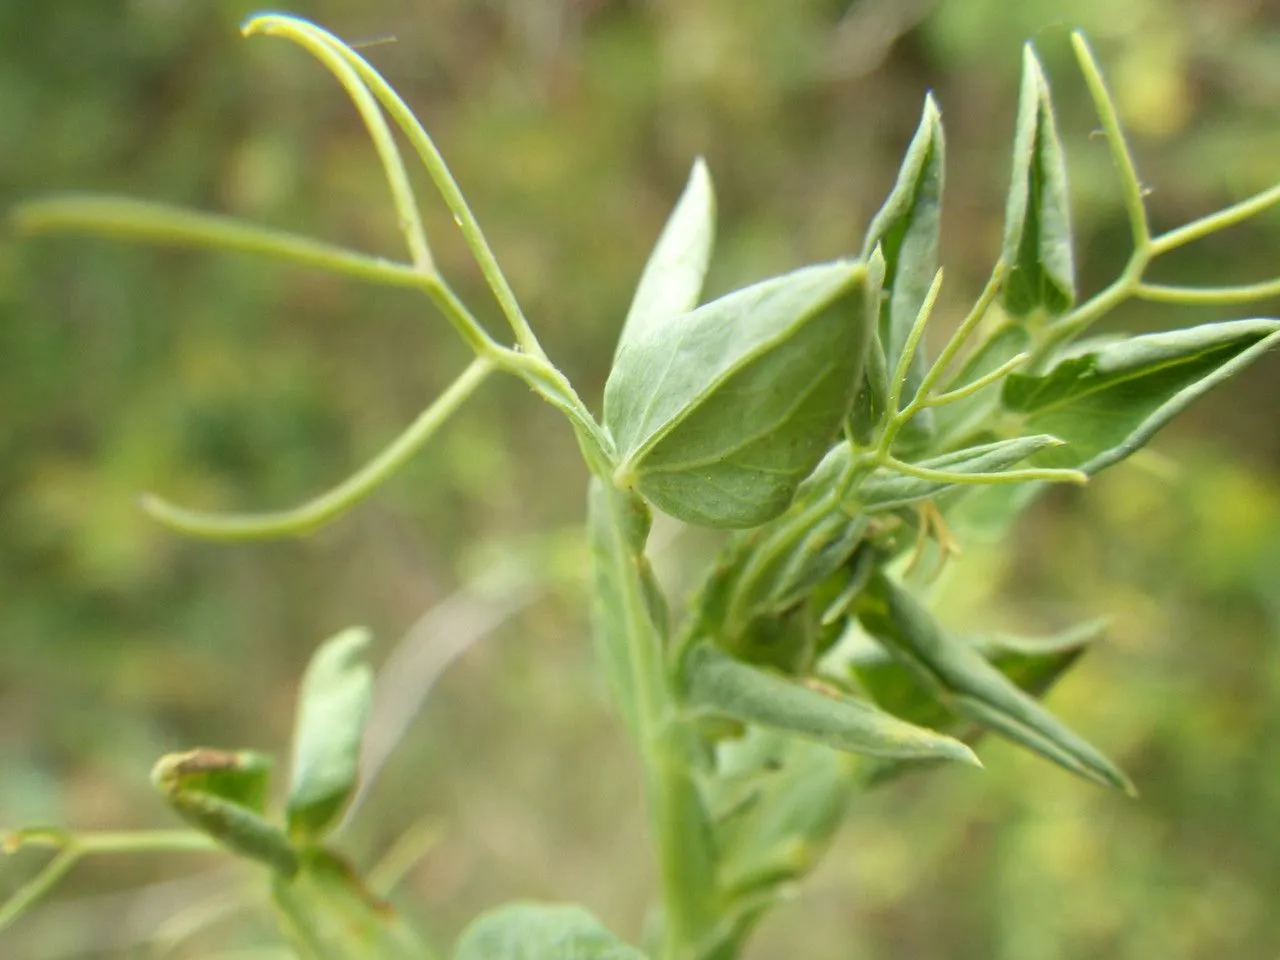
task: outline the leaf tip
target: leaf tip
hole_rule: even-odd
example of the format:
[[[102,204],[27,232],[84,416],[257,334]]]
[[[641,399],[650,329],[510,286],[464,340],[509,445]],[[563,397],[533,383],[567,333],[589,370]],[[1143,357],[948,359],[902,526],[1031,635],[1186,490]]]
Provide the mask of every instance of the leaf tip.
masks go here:
[[[957,740],[956,742],[960,749],[955,752],[954,759],[961,762],[979,769],[985,769],[985,766],[977,754],[969,745]]]
[[[1037,101],[1047,101],[1049,94],[1048,81],[1038,54],[1032,42],[1028,41],[1024,44],[1023,53],[1023,73],[1024,93],[1029,87],[1033,90]]]
[[[933,129],[941,125],[941,111],[938,103],[933,91],[929,90],[926,94],[924,100],[924,105],[922,113],[922,124],[926,124]]]

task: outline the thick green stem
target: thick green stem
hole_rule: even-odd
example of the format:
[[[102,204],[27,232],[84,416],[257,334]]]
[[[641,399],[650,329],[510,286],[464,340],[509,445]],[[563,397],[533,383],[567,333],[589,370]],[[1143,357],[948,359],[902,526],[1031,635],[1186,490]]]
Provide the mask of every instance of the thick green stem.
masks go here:
[[[680,718],[667,667],[665,623],[653,608],[648,566],[643,551],[648,512],[638,515],[634,497],[613,487],[606,475],[592,480],[589,520],[598,579],[608,583],[610,608],[597,624],[605,656],[612,662],[611,674],[642,758],[650,820],[660,880],[663,911],[662,960],[695,960],[697,944],[715,924],[714,853],[703,803],[692,774],[696,764],[693,735]]]

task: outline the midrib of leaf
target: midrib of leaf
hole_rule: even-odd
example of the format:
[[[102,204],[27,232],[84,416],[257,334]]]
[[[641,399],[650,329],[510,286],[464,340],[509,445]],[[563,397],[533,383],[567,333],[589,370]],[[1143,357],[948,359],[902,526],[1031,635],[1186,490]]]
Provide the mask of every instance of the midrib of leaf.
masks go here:
[[[1211,365],[1219,365],[1215,357],[1221,353],[1231,353],[1239,340],[1194,355],[1172,358],[1164,362],[1147,366],[1127,374],[1098,377],[1103,381],[1096,386],[1073,393],[1061,400],[1026,411],[1017,411],[1028,419],[1047,413],[1056,412],[1086,398],[1132,381],[1178,367],[1213,361]],[[1275,334],[1265,334],[1238,352],[1243,352]]]
[[[795,402],[786,409],[775,423],[745,437],[738,443],[719,454],[701,459],[660,465],[642,471],[649,475],[671,472],[679,472],[726,463],[735,455],[745,448],[784,428],[794,415],[796,410],[821,386],[836,366],[835,360],[829,360],[821,375],[814,377],[808,387],[797,395]],[[792,471],[746,465],[743,469],[751,469],[763,473],[788,476]]]
[[[815,307],[774,335],[761,341],[750,350],[743,353],[729,369],[722,371],[686,404],[682,411],[649,434],[644,443],[639,446],[619,465],[618,473],[629,474],[633,472],[633,465],[675,428],[696,411],[703,400],[744,368],[794,335],[798,329],[815,320],[844,296],[864,276],[865,270],[854,270],[855,263],[841,264],[834,262],[823,265],[833,270],[838,265],[846,266],[846,275],[843,281],[833,285],[826,298]],[[647,420],[661,392],[655,390],[642,418],[637,421],[647,429]],[[666,378],[677,352],[672,350],[660,382]],[[750,309],[754,309],[763,298],[757,295]],[[682,339],[687,333],[687,325],[680,330]],[[644,435],[644,430],[636,430],[637,434]],[[705,309],[709,304],[696,309]]]
[[[663,394],[662,386],[664,385],[673,365],[688,334],[688,325],[681,325],[674,343],[674,348],[669,352],[667,361],[657,382],[657,388],[652,391],[648,400],[637,420],[638,427],[637,434],[643,436],[656,403]],[[622,466],[629,465],[634,456]]]

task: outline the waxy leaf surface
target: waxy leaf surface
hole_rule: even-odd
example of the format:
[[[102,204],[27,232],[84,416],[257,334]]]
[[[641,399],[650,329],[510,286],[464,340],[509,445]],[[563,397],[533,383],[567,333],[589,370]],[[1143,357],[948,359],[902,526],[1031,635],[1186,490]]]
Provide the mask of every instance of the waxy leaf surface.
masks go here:
[[[513,903],[483,914],[465,929],[458,944],[454,960],[647,960],[642,952],[619,939],[586,910],[578,906],[534,903]]]
[[[1081,343],[1043,375],[1009,374],[1001,398],[1006,409],[1025,415],[1027,428],[1060,437],[1067,445],[1038,455],[1035,462],[1047,466],[1071,466],[1092,474],[1127,457],[1146,444],[1157,431],[1213,387],[1239,372],[1280,341],[1280,320],[1260,319],[1225,322],[1095,344]]]
[[[807,268],[742,289],[686,314],[658,319],[620,349],[605,390],[605,422],[616,444],[619,463],[614,480],[619,487],[636,489],[659,508],[687,522],[714,527],[752,527],[775,517],[788,506],[801,480],[814,468],[833,441],[850,408],[860,378],[869,329],[863,292],[865,268],[858,262],[836,262]]]
[[[912,759],[948,759],[978,764],[970,748],[949,737],[902,721],[867,703],[831,690],[820,690],[739,661],[708,643],[695,644],[685,655],[681,668],[685,707],[691,711],[717,714],[809,739],[829,747],[863,755]]]
[[[902,587],[878,573],[860,601],[857,614],[865,630],[904,663],[948,710],[978,723],[1081,776],[1106,786],[1134,792],[1131,783],[1115,766],[991,664],[969,644],[947,634],[927,610]]]
[[[866,446],[873,442],[876,432],[886,419],[889,384],[889,373],[883,340],[878,331],[879,318],[882,308],[886,263],[882,248],[877,244],[866,261],[867,267],[866,294],[867,304],[867,316],[871,318],[872,334],[869,339],[861,384],[856,393],[847,424],[848,433],[858,444]]]
[[[360,748],[372,694],[373,672],[363,658],[371,637],[365,629],[352,628],[337,635],[324,643],[312,658],[302,681],[296,717],[291,781],[287,805],[288,830],[292,836],[313,840],[321,838],[339,819],[357,786]]]
[[[888,711],[909,721],[948,733],[970,744],[978,741],[985,728],[954,713],[938,699],[935,688],[920,681],[916,671],[906,666],[877,642],[869,639],[849,657],[849,664],[860,684],[877,704]],[[962,642],[967,643],[1021,690],[1036,698],[1043,697],[1097,637],[1105,623],[1101,621],[1094,621],[1050,637],[1025,638],[1002,635],[964,638]],[[865,771],[865,782],[877,785],[904,773],[919,769],[921,765],[895,761],[881,761]]]
[[[1001,298],[1007,312],[1020,317],[1039,309],[1058,315],[1069,309],[1076,297],[1066,168],[1062,146],[1057,133],[1048,84],[1031,45],[1024,48],[1022,81],[1015,132],[1012,177],[1008,196],[1001,258],[1007,270]]]
[[[889,376],[896,369],[909,333],[924,302],[937,272],[945,159],[945,140],[939,112],[933,98],[928,96],[917,131],[909,145],[894,188],[870,224],[863,248],[863,258],[870,258],[877,246],[883,254],[885,267],[877,330]],[[926,356],[920,347],[913,357],[902,396],[904,401],[912,398],[925,372]],[[932,411],[925,409],[905,427],[904,440],[925,439],[932,431]]]

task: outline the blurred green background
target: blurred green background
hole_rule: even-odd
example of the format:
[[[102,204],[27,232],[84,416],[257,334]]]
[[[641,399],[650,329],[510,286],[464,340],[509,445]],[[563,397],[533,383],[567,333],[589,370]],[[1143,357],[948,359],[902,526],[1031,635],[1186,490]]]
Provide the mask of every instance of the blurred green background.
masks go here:
[[[464,350],[419,297],[240,258],[75,240],[18,241],[0,238],[0,825],[48,822],[98,829],[173,825],[146,778],[158,754],[199,744],[284,751],[297,678],[314,644],[352,621],[375,628],[379,655],[479,639],[437,685],[348,832],[346,848],[366,866],[416,822],[434,824],[439,840],[402,886],[402,904],[445,944],[477,909],[514,896],[583,900],[627,937],[637,933],[651,881],[634,765],[590,660],[576,539],[586,479],[565,424],[514,382],[490,386],[410,468],[347,518],[307,540],[231,547],[184,541],[153,526],[134,507],[143,489],[212,509],[280,508],[334,483],[398,431],[466,361]],[[1033,39],[1051,75],[1071,169],[1082,290],[1111,280],[1127,253],[1127,223],[1066,38],[1076,25],[1090,31],[1129,127],[1157,227],[1170,227],[1267,187],[1280,176],[1280,10],[1262,0],[951,0],[545,0],[298,0],[291,7],[354,41],[396,37],[365,51],[426,122],[457,174],[545,345],[593,405],[638,270],[697,153],[708,156],[722,213],[712,292],[858,248],[866,222],[887,191],[927,90],[937,93],[948,134],[944,317],[964,311],[997,253],[1022,40]],[[968,543],[942,600],[951,623],[1041,631],[1104,613],[1114,618],[1108,638],[1052,696],[1054,709],[1128,769],[1144,794],[1138,802],[1107,794],[993,742],[981,749],[989,770],[916,777],[859,801],[844,835],[812,882],[763,926],[750,960],[1280,958],[1280,356],[1270,356],[1160,437],[1156,456],[1040,504],[1001,549]],[[128,193],[218,210],[400,257],[388,195],[359,121],[332,79],[296,47],[237,35],[248,0],[6,0],[0,4],[0,204],[64,188]],[[0,937],[2,957],[204,957],[266,941],[267,917],[223,902],[254,878],[193,859],[117,858],[82,865],[51,900]],[[1280,215],[1272,213],[1157,266],[1165,282],[1246,282],[1277,274]],[[420,178],[436,258],[462,294],[496,331],[498,316],[450,223]],[[1280,310],[1273,303],[1204,312],[1130,305],[1116,323],[1144,330]],[[704,543],[686,536],[664,553],[664,575],[682,592]],[[13,889],[40,861],[28,853],[0,866],[0,893]],[[185,923],[220,918],[177,943]]]

